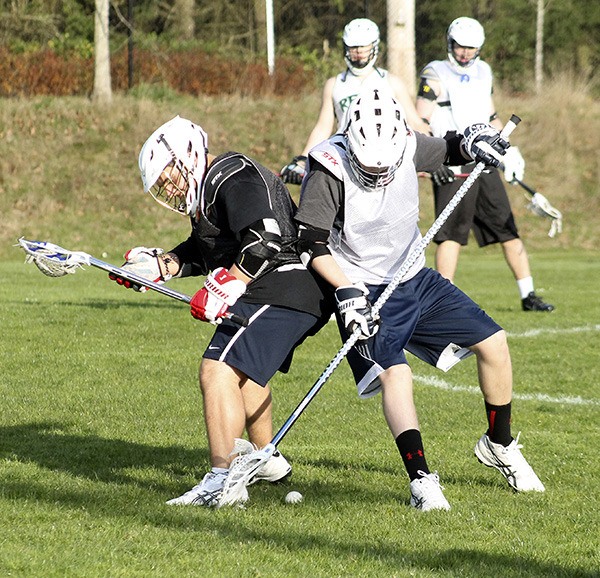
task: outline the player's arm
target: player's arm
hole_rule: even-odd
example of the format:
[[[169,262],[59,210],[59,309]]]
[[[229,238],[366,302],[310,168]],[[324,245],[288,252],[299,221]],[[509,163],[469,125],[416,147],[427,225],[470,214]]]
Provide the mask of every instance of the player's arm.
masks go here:
[[[311,170],[304,183],[299,210],[296,218],[299,223],[298,247],[303,263],[309,266],[335,289],[335,298],[339,313],[348,332],[352,333],[357,326],[361,329],[359,339],[368,339],[376,333],[379,327],[379,317],[372,316],[371,305],[368,299],[368,291],[364,284],[352,284],[333,257],[328,246],[329,235],[340,205],[343,185],[316,162],[318,171]]]
[[[416,111],[419,117],[424,120],[424,122],[429,123],[437,107],[438,107],[437,100],[441,90],[441,86],[439,81],[433,78],[422,76],[420,82],[417,94],[416,105]]]
[[[389,74],[388,79],[393,91],[394,97],[401,106],[405,113],[408,125],[414,130],[425,134],[429,134],[429,129],[428,125],[419,115],[411,97],[405,84],[399,77]]]
[[[281,177],[284,183],[300,184],[305,174],[306,162],[309,151],[316,145],[330,137],[334,129],[335,117],[333,102],[333,88],[335,81],[335,76],[326,81],[323,91],[320,112],[316,123],[311,132],[304,148],[301,154],[293,157],[291,161],[281,169]]]
[[[307,156],[310,150],[315,146],[330,137],[333,131],[336,122],[333,101],[333,89],[335,82],[335,77],[331,77],[325,83],[323,91],[320,111],[317,121],[311,132],[304,148],[301,154]]]

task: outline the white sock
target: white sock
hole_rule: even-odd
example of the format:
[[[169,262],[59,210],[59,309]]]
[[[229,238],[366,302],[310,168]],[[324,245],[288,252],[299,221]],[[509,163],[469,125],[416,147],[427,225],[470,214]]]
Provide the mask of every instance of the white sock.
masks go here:
[[[228,469],[226,468],[212,467],[211,470],[212,473],[219,474],[224,474],[228,473]]]
[[[517,280],[517,283],[521,298],[522,299],[527,297],[530,293],[534,291],[534,287],[533,280],[532,276],[530,276],[525,278]]]

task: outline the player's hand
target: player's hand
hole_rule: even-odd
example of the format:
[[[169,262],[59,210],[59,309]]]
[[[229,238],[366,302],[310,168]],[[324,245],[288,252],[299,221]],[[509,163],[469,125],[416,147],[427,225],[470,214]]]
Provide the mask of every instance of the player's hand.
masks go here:
[[[207,276],[203,288],[194,295],[190,303],[191,309],[191,314],[194,318],[204,321],[214,322],[219,318],[224,316],[230,306],[234,304],[237,300],[246,290],[246,284],[231,274],[227,269],[221,267],[216,269]]]
[[[379,316],[373,316],[372,310],[372,306],[367,297],[368,291],[362,282],[361,284],[340,287],[335,290],[336,303],[344,325],[346,329],[349,333],[353,333],[357,326],[361,329],[359,339],[365,340],[375,335],[379,328]]]
[[[517,146],[511,146],[504,155],[502,163],[504,167],[504,177],[507,183],[517,184],[517,180],[523,180],[525,166],[525,162]]]
[[[281,180],[285,183],[300,185],[306,173],[305,166],[307,156],[299,155],[294,157],[290,163],[281,169]]]
[[[162,260],[160,256],[164,253],[163,249],[159,248],[135,247],[125,253],[124,257],[125,261],[121,268],[152,281],[152,282],[161,284],[170,279],[171,275],[162,272],[165,267],[161,268]],[[127,288],[131,288],[139,292],[144,292],[149,289],[142,285],[133,282],[113,273],[109,273],[110,279]]]
[[[461,145],[465,153],[478,163],[482,162],[487,166],[492,166],[497,167],[502,163],[507,150],[510,146],[510,143],[501,137],[499,131],[487,124],[482,123],[478,123],[470,126],[465,129],[463,140]]]
[[[455,180],[455,175],[451,168],[443,164],[439,169],[431,173],[431,177],[436,186],[439,186],[451,183]]]

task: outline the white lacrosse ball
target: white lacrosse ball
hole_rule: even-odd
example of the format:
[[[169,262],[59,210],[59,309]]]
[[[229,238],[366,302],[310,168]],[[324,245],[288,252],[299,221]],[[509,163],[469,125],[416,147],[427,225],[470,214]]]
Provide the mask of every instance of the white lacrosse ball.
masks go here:
[[[301,503],[303,500],[303,496],[300,492],[296,491],[290,491],[285,497],[285,503],[290,504],[294,504]]]

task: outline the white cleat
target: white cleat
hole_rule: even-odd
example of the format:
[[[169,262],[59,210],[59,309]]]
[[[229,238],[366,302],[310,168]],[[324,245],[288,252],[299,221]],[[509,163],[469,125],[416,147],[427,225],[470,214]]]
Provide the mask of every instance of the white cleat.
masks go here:
[[[450,510],[450,505],[444,496],[437,472],[426,474],[420,470],[421,477],[411,481],[410,486],[411,496],[410,505],[415,508],[422,511],[441,510]]]
[[[201,482],[179,497],[167,501],[166,504],[171,505],[190,505],[210,507],[216,507],[223,491],[224,484],[228,474],[228,469],[224,472],[220,473],[215,473],[211,471],[206,474]]]
[[[276,450],[272,456],[249,482],[248,485],[251,485],[259,481],[267,481],[273,483],[279,482],[290,476],[292,471],[292,467],[282,454]]]
[[[535,491],[540,492],[545,492],[545,487],[522,454],[520,450],[523,446],[518,443],[520,431],[516,438],[507,446],[491,442],[487,434],[483,435],[475,446],[474,452],[479,461],[486,466],[495,468],[500,471],[513,489],[519,492]]]

